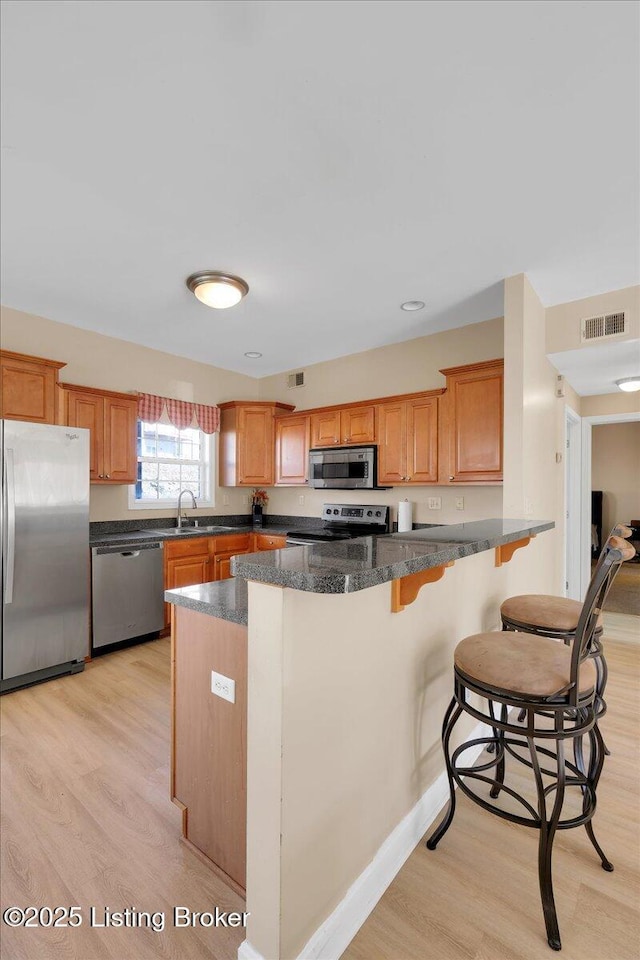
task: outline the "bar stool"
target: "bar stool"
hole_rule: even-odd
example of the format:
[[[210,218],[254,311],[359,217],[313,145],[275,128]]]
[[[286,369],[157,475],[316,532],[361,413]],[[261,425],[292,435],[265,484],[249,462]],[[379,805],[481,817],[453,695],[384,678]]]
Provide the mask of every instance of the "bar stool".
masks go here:
[[[539,884],[548,943],[553,950],[562,949],[552,886],[552,848],[556,831],[583,825],[606,871],[614,870],[596,839],[591,822],[596,808],[596,793],[604,758],[604,744],[596,722],[596,692],[597,672],[592,655],[599,612],[621,563],[635,555],[635,549],[620,537],[612,536],[607,542],[594,571],[570,648],[542,635],[534,644],[529,634],[511,631],[482,633],[467,637],[457,645],[454,656],[454,695],[443,719],[442,740],[450,791],[449,803],[444,817],[425,846],[433,851],[452,823],[456,806],[456,786],[479,806],[507,820],[539,830],[538,859]],[[488,734],[465,742],[450,752],[450,740],[455,727],[463,712],[488,725]],[[514,769],[529,771],[535,784],[536,806],[506,781],[507,762]],[[494,745],[495,753],[471,767],[461,759],[467,749]],[[577,789],[578,813],[565,809],[567,788]],[[502,791],[519,804],[516,812],[502,808],[496,803]],[[523,709],[526,723],[522,727],[510,714]],[[586,737],[589,749],[583,750]]]
[[[521,595],[509,598],[501,605],[500,612],[503,630],[519,631],[534,635],[559,639],[569,646],[574,640],[583,604],[573,599],[548,595],[534,595]],[[606,703],[604,697],[608,671],[601,641],[603,629],[602,616],[599,614],[594,635],[592,655],[598,675],[596,688],[598,716],[602,716],[606,710]],[[632,535],[632,528],[620,523],[613,528],[610,535],[626,539]]]

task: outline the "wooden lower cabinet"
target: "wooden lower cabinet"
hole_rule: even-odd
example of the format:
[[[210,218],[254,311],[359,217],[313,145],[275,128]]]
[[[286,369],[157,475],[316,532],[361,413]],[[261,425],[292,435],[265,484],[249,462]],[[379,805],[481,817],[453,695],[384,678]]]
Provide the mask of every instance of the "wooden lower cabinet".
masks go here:
[[[196,537],[175,541],[164,541],[164,581],[166,590],[226,579],[232,576],[230,568],[232,556],[256,551],[280,549],[286,546],[286,537],[274,535],[250,533],[244,533],[210,537]],[[169,628],[171,605],[165,604],[165,628]]]
[[[183,811],[183,841],[206,858],[214,870],[239,893],[244,894],[246,885],[246,791],[247,627],[176,606],[174,610],[174,628],[172,632],[172,737],[171,798]],[[231,703],[211,693],[211,675],[213,671],[235,680],[235,702]]]

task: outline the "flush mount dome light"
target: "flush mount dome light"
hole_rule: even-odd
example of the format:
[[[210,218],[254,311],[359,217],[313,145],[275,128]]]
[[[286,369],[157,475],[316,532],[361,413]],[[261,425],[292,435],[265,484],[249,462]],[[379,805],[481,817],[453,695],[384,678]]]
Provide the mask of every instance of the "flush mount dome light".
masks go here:
[[[245,357],[252,359],[258,359],[262,357],[264,355],[260,352],[254,351],[244,352]]]
[[[188,287],[200,301],[212,308],[223,309],[236,305],[249,291],[248,285],[242,278],[211,271],[200,271],[189,276],[186,282]]]
[[[410,300],[401,304],[401,309],[405,311],[416,311],[424,308],[425,304],[423,301],[415,300]]]
[[[622,379],[616,381],[616,385],[624,392],[635,392],[640,390],[640,376],[635,376]]]

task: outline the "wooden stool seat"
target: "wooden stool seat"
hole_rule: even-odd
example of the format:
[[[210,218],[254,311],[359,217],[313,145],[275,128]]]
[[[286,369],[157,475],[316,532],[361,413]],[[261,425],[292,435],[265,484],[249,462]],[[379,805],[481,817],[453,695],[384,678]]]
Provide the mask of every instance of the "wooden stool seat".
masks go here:
[[[454,665],[465,677],[478,683],[487,689],[503,695],[526,696],[528,700],[539,698],[543,700],[561,695],[571,687],[571,649],[556,640],[540,637],[534,645],[529,634],[516,632],[501,633],[489,632],[469,636],[458,644],[454,653]],[[579,674],[579,693],[586,693],[596,686],[597,673],[593,660],[586,660],[581,666]]]

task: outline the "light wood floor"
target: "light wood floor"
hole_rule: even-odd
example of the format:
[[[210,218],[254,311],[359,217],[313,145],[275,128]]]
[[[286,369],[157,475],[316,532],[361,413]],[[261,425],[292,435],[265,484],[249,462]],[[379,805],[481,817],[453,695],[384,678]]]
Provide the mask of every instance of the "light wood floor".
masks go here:
[[[182,904],[194,911],[243,910],[245,903],[180,843],[181,812],[169,799],[169,640],[160,640],[96,659],[83,673],[5,695],[1,700],[2,804],[2,906],[81,906],[84,923],[76,929],[12,929],[0,923],[0,954],[4,960],[136,960],[167,958],[179,960],[235,960],[243,929],[172,928],[172,907]],[[132,928],[89,928],[89,906],[113,910],[164,911],[168,920],[164,932]]]
[[[175,929],[168,923],[164,931],[89,928],[89,906],[165,912],[168,921],[175,904],[199,911],[243,909],[243,902],[180,843],[180,812],[169,800],[169,642],[162,640],[95,660],[83,673],[6,695],[0,699],[2,772],[2,906],[82,906],[84,924],[77,929],[12,929],[0,924],[0,952],[3,960],[160,960],[235,960],[243,930]],[[453,826],[434,854],[419,845],[342,958],[348,960],[549,960],[537,890],[536,843],[533,832],[498,820],[461,798]],[[556,891],[565,960],[638,960],[640,953],[638,925],[639,863],[638,665],[640,644],[608,642],[610,710],[602,725],[611,750],[601,783],[596,824],[599,837],[616,868],[613,874],[603,872],[582,829],[559,834],[555,850]],[[608,637],[637,638],[636,620],[625,618],[607,626]]]
[[[547,960],[556,955],[547,945],[537,882],[537,832],[503,821],[460,795],[454,822],[434,853],[419,844],[340,960]],[[598,808],[594,823],[596,834],[616,869],[612,874],[603,871],[582,827],[558,833],[554,847],[554,885],[562,942],[561,960],[638,960],[640,953],[640,658],[640,619],[616,614],[605,617],[606,653],[609,667],[608,712],[600,725],[612,755],[607,757],[598,793]]]

